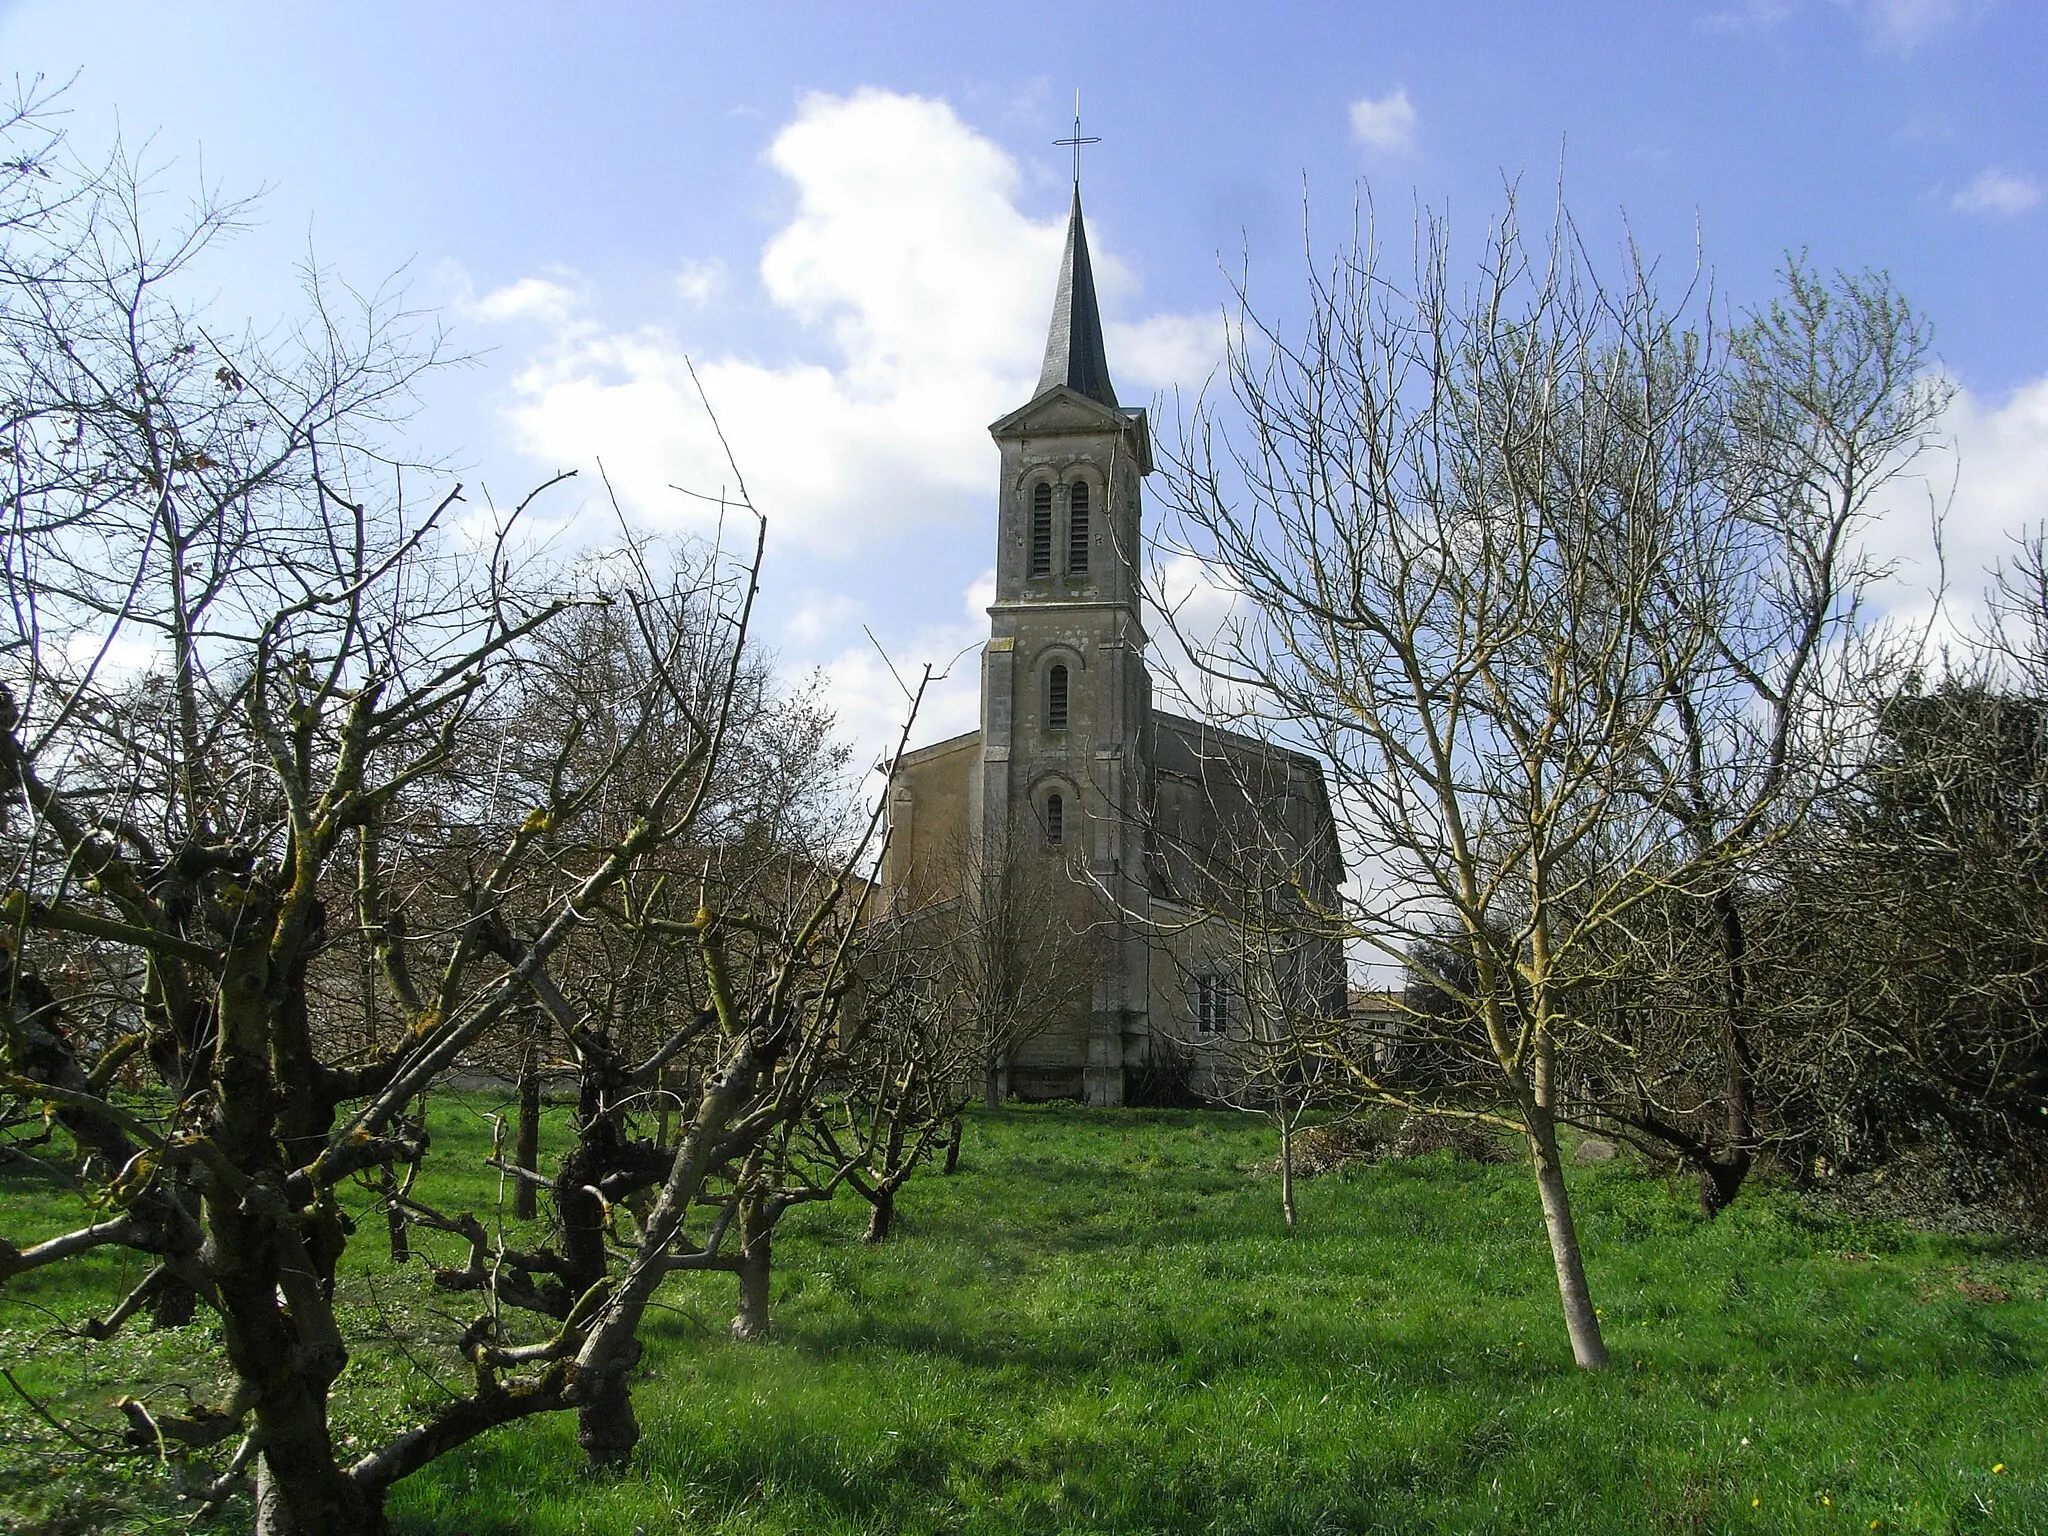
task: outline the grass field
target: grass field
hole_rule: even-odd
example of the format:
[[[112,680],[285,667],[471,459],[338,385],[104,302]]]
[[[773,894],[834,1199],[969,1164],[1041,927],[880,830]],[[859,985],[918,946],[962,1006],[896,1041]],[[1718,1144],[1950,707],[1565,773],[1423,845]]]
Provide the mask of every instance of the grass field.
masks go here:
[[[393,1524],[407,1533],[929,1532],[2048,1532],[2048,1262],[1999,1245],[1814,1214],[1786,1191],[1755,1189],[1715,1224],[1699,1219],[1690,1196],[1619,1163],[1573,1170],[1589,1267],[1616,1367],[1600,1377],[1572,1369],[1527,1173],[1436,1158],[1357,1169],[1304,1184],[1302,1235],[1283,1236],[1268,1131],[1240,1117],[1044,1108],[973,1116],[958,1176],[921,1176],[906,1190],[895,1241],[863,1246],[858,1201],[799,1210],[779,1238],[773,1343],[729,1344],[730,1277],[673,1281],[635,1395],[646,1438],[629,1474],[585,1474],[566,1415],[501,1432],[398,1487]],[[67,1290],[38,1274],[0,1300],[0,1351],[25,1387],[83,1433],[116,1390],[191,1378],[213,1351],[205,1326],[93,1344],[52,1338],[50,1311],[79,1315],[76,1270]],[[344,1285],[365,1344],[343,1380],[336,1423],[365,1443],[432,1398],[454,1363],[413,1343],[427,1314],[468,1309],[385,1261],[379,1220],[366,1210]],[[0,1409],[0,1530],[144,1530],[169,1525],[178,1511],[164,1477],[140,1463],[126,1480],[97,1471],[9,1392]],[[436,1112],[440,1147],[485,1135],[480,1101],[446,1100]],[[30,1185],[8,1184],[6,1229],[57,1216]],[[124,1265],[99,1259],[89,1285],[117,1296]],[[433,1192],[489,1211],[495,1185]]]

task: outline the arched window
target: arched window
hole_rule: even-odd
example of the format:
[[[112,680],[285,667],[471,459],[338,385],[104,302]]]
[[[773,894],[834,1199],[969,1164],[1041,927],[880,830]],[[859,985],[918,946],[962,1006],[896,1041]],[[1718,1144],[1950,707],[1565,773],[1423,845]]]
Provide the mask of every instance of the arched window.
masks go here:
[[[1069,676],[1067,666],[1057,663],[1050,670],[1048,677],[1047,704],[1047,729],[1052,730],[1066,730],[1068,723]]]
[[[1045,576],[1052,572],[1052,511],[1053,493],[1050,483],[1040,482],[1033,488],[1030,543],[1030,575]]]
[[[1090,521],[1089,490],[1086,483],[1075,483],[1070,490],[1068,573],[1074,575],[1086,574],[1088,570]]]
[[[1045,821],[1046,839],[1049,844],[1058,845],[1063,842],[1064,830],[1064,805],[1062,795],[1056,792],[1048,796],[1045,806]]]

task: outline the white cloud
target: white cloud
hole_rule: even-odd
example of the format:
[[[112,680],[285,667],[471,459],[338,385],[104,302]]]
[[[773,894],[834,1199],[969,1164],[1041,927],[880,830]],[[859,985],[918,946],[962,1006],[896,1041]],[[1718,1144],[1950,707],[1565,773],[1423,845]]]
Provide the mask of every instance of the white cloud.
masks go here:
[[[1162,707],[1187,710],[1199,716],[1218,711],[1255,712],[1255,694],[1221,684],[1193,661],[1194,654],[1214,654],[1227,629],[1241,619],[1258,617],[1241,609],[1241,597],[1227,572],[1189,553],[1176,553],[1159,560],[1147,574],[1148,622],[1153,642],[1148,662],[1154,678],[1155,695]]]
[[[111,636],[82,629],[73,633],[63,643],[64,662],[76,674],[92,667],[101,678],[137,678],[164,665],[169,659],[168,650],[153,639],[141,638],[130,632],[117,632]]]
[[[1734,4],[1707,14],[1702,22],[1709,30],[1741,34],[1768,32],[1789,18],[1794,9],[1788,0],[1737,0]]]
[[[1897,136],[1901,142],[1920,144],[1936,144],[1954,140],[1957,136],[1955,126],[1947,114],[1938,110],[1922,110],[1909,117],[1898,131]]]
[[[1223,570],[1186,552],[1168,555],[1148,575],[1148,589],[1166,624],[1162,626],[1198,648],[1212,645],[1227,621],[1233,616],[1240,598],[1227,582]]]
[[[861,602],[846,594],[813,592],[807,594],[794,613],[784,622],[783,629],[787,640],[800,647],[809,648],[859,615],[862,610]]]
[[[2013,216],[2031,209],[2042,200],[2042,187],[2032,178],[2013,172],[1996,168],[1986,168],[1955,194],[1951,201],[1954,208],[1965,213]]]
[[[1020,376],[1042,334],[1064,221],[1030,222],[1013,206],[1020,178],[1016,164],[1005,152],[964,125],[946,103],[867,90],[845,99],[814,95],[771,147],[769,160],[797,185],[798,217],[772,239],[762,258],[761,277],[774,300],[806,322],[829,324],[849,361],[856,385],[876,389],[915,387],[934,369]]]
[[[1895,52],[1909,53],[1960,18],[1961,10],[1960,0],[1865,0],[1860,8],[1876,41]]]
[[[1981,616],[1983,591],[1991,569],[2014,553],[2014,538],[2048,520],[2048,376],[2016,389],[2000,404],[1958,388],[1939,427],[1947,446],[1926,455],[1911,477],[1894,485],[1881,517],[1865,536],[1868,549],[1897,566],[1898,587],[1887,596],[1886,609],[1894,618],[1917,626],[1927,623],[1940,593],[1943,615],[1932,631],[1936,644],[1969,634]],[[1932,526],[1941,517],[1942,549],[1937,560]]]
[[[809,96],[766,156],[796,190],[796,214],[764,247],[758,274],[767,298],[817,336],[819,357],[766,360],[732,354],[697,357],[696,372],[773,537],[827,552],[845,552],[917,526],[956,520],[986,502],[994,466],[985,426],[1026,399],[1037,374],[1065,219],[1031,220],[1016,207],[1022,176],[1009,154],[962,122],[946,102],[867,89],[847,97]],[[686,339],[658,326],[616,331],[576,325],[564,320],[556,344],[517,373],[508,414],[524,449],[552,465],[601,458],[631,513],[650,522],[703,527],[716,510],[675,494],[673,485],[713,495],[734,482],[689,375]],[[1168,382],[1176,360],[1198,359],[1200,322],[1164,316],[1117,333],[1131,346],[1130,378],[1153,388]],[[694,265],[676,278],[685,299],[711,295],[720,274]],[[1112,253],[1097,253],[1097,281],[1110,294],[1127,278]]]
[[[1368,148],[1384,151],[1401,152],[1412,149],[1418,117],[1404,86],[1381,98],[1362,98],[1352,104],[1349,110],[1351,128],[1355,138]]]
[[[997,573],[995,567],[990,567],[966,589],[963,598],[965,615],[978,628],[987,622],[987,609],[995,603],[997,592]]]
[[[1109,323],[1105,325],[1105,345],[1114,362],[1114,377],[1148,390],[1162,390],[1178,385],[1198,390],[1225,358],[1226,327],[1221,312],[1214,316],[1162,315],[1129,324]],[[1127,398],[1133,392],[1127,388],[1119,393]]]
[[[1860,21],[1872,42],[1882,49],[1906,56],[1963,17],[1963,0],[1832,0],[1835,9]],[[1710,30],[1739,35],[1759,36],[1773,32],[1804,9],[1812,10],[1807,0],[1735,0],[1703,15],[1702,24]]]
[[[1958,391],[1943,423],[1955,441],[1954,502],[1945,521],[1951,579],[1964,592],[1973,592],[1975,580],[2012,551],[2012,537],[2048,520],[2048,376],[2016,389],[2001,405],[1992,406],[1967,391]]]
[[[531,321],[560,325],[569,324],[578,306],[577,294],[565,284],[543,278],[528,276],[474,298],[458,298],[455,307],[459,313],[485,323],[498,324]]]
[[[723,288],[726,278],[725,264],[721,259],[713,258],[702,261],[687,260],[680,263],[672,278],[678,296],[689,306],[701,308]]]
[[[936,672],[924,695],[911,741],[913,745],[941,740],[976,728],[979,720],[980,649],[988,634],[987,606],[995,596],[995,574],[992,568],[963,591],[963,622],[927,625],[886,656],[864,635],[821,666],[829,681],[828,694],[841,735],[854,742],[861,760],[873,761],[892,751],[899,737],[910,698],[926,663]]]

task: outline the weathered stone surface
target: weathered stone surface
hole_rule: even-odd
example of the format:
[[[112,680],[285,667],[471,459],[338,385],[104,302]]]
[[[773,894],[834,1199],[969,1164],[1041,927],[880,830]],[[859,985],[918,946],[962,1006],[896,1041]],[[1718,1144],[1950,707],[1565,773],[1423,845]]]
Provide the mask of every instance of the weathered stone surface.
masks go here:
[[[1614,1160],[1617,1154],[1617,1147],[1612,1141],[1596,1138],[1587,1138],[1580,1142],[1573,1155],[1574,1164],[1587,1165],[1607,1163]]]
[[[1230,918],[1249,893],[1271,905],[1273,891],[1306,890],[1317,905],[1333,904],[1344,877],[1321,763],[1229,730],[1155,711],[1145,655],[1140,484],[1153,465],[1146,411],[1119,406],[1110,381],[1077,193],[1044,374],[1034,398],[990,427],[1000,456],[992,634],[983,651],[980,729],[909,753],[890,766],[889,838],[873,912],[898,920],[1057,927],[1074,941],[1037,946],[1062,957],[1066,986],[1044,977],[1054,1018],[1034,1028],[1000,1065],[1017,1095],[1120,1105],[1170,1057],[1196,1097],[1226,1097],[1244,1075],[1232,1063],[1248,1047],[1247,984],[1234,968],[1247,947]],[[1303,940],[1286,964],[1295,1005],[1322,1015],[1345,1008],[1343,950],[1334,940]]]

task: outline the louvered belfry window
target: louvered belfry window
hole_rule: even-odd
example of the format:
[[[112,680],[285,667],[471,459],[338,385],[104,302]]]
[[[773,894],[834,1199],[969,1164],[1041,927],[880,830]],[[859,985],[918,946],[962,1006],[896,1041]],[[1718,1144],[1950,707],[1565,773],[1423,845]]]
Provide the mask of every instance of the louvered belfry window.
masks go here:
[[[1052,511],[1053,493],[1050,483],[1041,482],[1033,488],[1030,541],[1030,573],[1033,577],[1051,575],[1052,561]]]
[[[1057,845],[1063,843],[1064,827],[1064,810],[1063,797],[1057,793],[1049,795],[1046,802],[1045,817],[1046,840],[1050,844]]]
[[[1069,673],[1065,664],[1055,664],[1050,670],[1048,678],[1047,709],[1047,729],[1052,730],[1066,730],[1068,722]]]
[[[1069,526],[1068,573],[1074,575],[1086,574],[1088,570],[1090,521],[1089,489],[1085,483],[1076,483],[1070,488],[1069,499],[1070,520]]]

